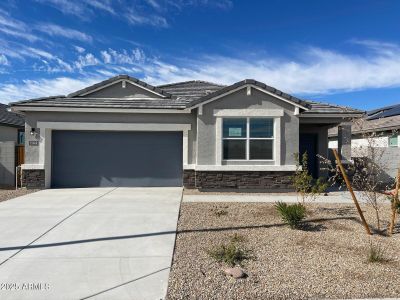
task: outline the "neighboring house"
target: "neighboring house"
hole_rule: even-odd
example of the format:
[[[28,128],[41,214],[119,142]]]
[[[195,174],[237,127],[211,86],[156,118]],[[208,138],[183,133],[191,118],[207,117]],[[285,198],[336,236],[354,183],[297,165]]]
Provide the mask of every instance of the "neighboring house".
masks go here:
[[[394,106],[385,107],[367,112],[363,119],[354,120],[351,125],[352,129],[352,148],[356,148],[367,144],[366,136],[371,136],[372,131],[374,134],[374,144],[378,147],[399,147],[399,141],[398,136],[400,128],[400,105],[392,105]],[[334,127],[329,130],[329,148],[337,148],[338,127]]]
[[[21,144],[19,145],[24,145],[24,128],[25,122],[23,117],[21,114],[17,114],[13,112],[8,111],[9,107],[4,104],[0,104],[0,187],[7,187],[14,186],[15,184],[16,145]]]
[[[0,142],[12,141],[18,144],[24,144],[24,127],[25,123],[24,118],[21,114],[16,114],[18,113],[8,111],[10,106],[0,103]]]
[[[360,111],[341,107],[301,100],[255,80],[244,80],[228,86],[224,86],[202,81],[192,81],[169,84],[155,87],[126,75],[119,75],[69,95],[28,100],[12,103],[12,110],[25,113],[27,135],[25,164],[23,168],[24,181],[27,187],[42,187],[143,186],[183,186],[187,188],[216,189],[236,188],[282,190],[291,188],[290,177],[296,169],[294,154],[305,150],[309,152],[311,168],[315,175],[319,174],[316,154],[328,155],[328,128],[338,125],[345,118],[361,116]]]
[[[364,117],[360,119],[356,119],[349,123],[342,124],[338,127],[332,128],[329,131],[329,149],[338,148],[338,128],[343,127],[351,127],[351,158],[369,156],[366,152],[368,147],[376,147],[381,148],[382,156],[382,165],[384,165],[386,174],[393,178],[397,175],[397,168],[400,167],[400,143],[399,139],[400,121],[400,105],[395,105],[381,108],[367,112]]]

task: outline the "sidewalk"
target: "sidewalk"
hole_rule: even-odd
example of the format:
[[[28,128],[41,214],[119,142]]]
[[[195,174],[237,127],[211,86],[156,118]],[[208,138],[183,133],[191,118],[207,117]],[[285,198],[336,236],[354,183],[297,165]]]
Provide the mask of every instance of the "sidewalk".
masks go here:
[[[293,193],[253,193],[208,193],[204,192],[199,194],[183,194],[183,202],[258,202],[273,203],[279,201],[291,203],[302,201]],[[317,203],[352,204],[353,201],[349,192],[347,191],[342,191],[338,192],[336,191],[334,192],[330,192],[327,196],[321,195],[317,197],[313,203]],[[363,201],[359,194],[361,192],[355,192],[358,201],[362,203]]]

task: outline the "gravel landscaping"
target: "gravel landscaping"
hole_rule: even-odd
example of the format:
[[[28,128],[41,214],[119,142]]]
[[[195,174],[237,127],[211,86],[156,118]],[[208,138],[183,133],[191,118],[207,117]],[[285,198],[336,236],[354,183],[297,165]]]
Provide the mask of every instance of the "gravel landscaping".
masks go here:
[[[369,298],[398,297],[400,293],[400,227],[396,227],[396,233],[392,238],[376,235],[370,237],[366,235],[353,205],[341,204],[307,204],[309,225],[300,230],[294,230],[283,224],[276,212],[272,203],[182,203],[173,264],[169,280],[168,299],[295,299],[318,298]],[[240,246],[250,251],[252,258],[243,262],[243,268],[249,277],[237,280],[226,276],[223,270],[230,266],[215,261],[207,252],[229,242],[235,233],[241,237]],[[370,243],[374,245],[380,244],[388,261],[379,263],[368,263]],[[373,224],[375,216],[370,208],[363,206],[368,221]],[[382,215],[386,221],[389,215],[389,206],[385,205]]]
[[[35,190],[19,189],[18,190],[12,189],[0,189],[0,202],[8,200],[21,196],[32,193],[37,191],[39,190]]]

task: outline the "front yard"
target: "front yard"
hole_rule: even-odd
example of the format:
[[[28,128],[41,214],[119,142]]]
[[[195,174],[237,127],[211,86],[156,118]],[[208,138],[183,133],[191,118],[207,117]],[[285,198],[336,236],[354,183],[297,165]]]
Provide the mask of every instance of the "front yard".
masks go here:
[[[354,206],[350,204],[307,204],[308,214],[307,221],[308,225],[301,230],[292,229],[283,224],[272,203],[182,203],[173,264],[169,280],[168,299],[278,299],[337,298],[398,297],[400,293],[400,235],[398,226],[394,237],[385,237],[377,235],[370,237],[366,235]],[[232,279],[223,272],[228,266],[211,258],[207,251],[230,242],[235,233],[241,247],[249,250],[252,258],[243,262],[243,268],[248,275],[245,279]],[[375,246],[381,244],[386,262],[368,262],[368,256],[371,243]],[[371,225],[374,221],[373,211],[368,207],[364,206],[365,215]],[[389,206],[385,206],[382,214],[387,220],[389,215]]]

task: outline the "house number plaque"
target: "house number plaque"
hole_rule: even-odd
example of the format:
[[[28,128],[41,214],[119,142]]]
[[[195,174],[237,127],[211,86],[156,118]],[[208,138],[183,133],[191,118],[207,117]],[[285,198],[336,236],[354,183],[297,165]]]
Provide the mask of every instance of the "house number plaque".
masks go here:
[[[29,141],[29,146],[38,146],[39,145],[39,141]]]

